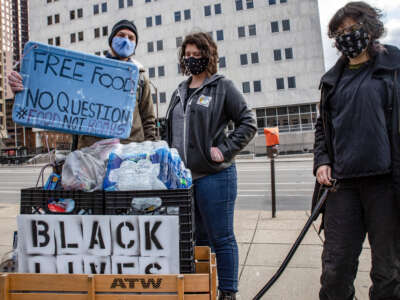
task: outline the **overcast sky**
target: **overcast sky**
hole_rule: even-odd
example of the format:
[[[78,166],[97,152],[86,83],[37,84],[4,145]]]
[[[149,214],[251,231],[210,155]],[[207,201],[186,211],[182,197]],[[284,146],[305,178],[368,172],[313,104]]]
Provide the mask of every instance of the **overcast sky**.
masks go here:
[[[400,0],[367,0],[365,1],[375,7],[382,9],[384,14],[384,21],[386,32],[381,42],[394,45],[400,48]],[[327,30],[329,21],[336,11],[351,1],[345,0],[318,0],[320,13],[321,26],[321,30],[323,41],[325,64],[327,70],[334,65],[338,57],[338,51],[332,47],[333,41],[327,37]]]

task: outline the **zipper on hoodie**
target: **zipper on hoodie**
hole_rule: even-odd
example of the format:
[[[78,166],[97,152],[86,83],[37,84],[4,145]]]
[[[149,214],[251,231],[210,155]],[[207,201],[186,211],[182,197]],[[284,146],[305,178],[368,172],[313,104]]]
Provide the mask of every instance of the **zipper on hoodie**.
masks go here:
[[[187,120],[186,122],[187,111],[190,106],[192,99],[192,98],[203,86],[202,84],[200,87],[195,90],[189,98],[185,109],[184,105],[182,101],[182,97],[181,97],[179,89],[178,90],[178,95],[180,99],[180,101],[184,114],[184,134],[183,139],[184,145],[184,159],[187,166],[187,152],[186,133],[186,129]]]

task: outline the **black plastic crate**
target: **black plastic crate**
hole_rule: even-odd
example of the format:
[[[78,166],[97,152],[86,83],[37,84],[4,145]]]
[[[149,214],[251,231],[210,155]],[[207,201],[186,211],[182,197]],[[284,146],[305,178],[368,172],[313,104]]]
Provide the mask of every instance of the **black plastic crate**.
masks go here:
[[[20,214],[49,214],[72,215],[76,214],[91,215],[104,215],[104,196],[102,191],[96,192],[71,191],[57,190],[44,190],[41,188],[29,188],[21,190]],[[48,206],[49,201],[60,199],[60,198],[67,199],[73,199],[75,202],[75,206],[73,211],[69,213],[56,213],[49,211]]]
[[[159,197],[162,201],[162,207],[179,207],[179,219],[180,231],[179,235],[180,239],[180,273],[194,273],[194,209],[193,188],[189,189],[160,190],[142,191],[108,191],[104,192],[104,201],[105,215],[124,215],[131,214],[131,204],[132,198],[144,198]]]

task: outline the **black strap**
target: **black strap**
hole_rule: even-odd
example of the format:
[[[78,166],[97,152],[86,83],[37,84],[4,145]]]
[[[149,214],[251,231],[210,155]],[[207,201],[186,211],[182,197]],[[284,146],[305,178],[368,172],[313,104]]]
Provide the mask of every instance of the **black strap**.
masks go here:
[[[398,97],[397,85],[398,83],[398,70],[395,70],[394,72],[394,76],[393,89],[392,106],[395,102],[397,96]],[[398,132],[400,135],[400,112],[399,110],[398,127]],[[399,109],[400,111],[400,106]],[[399,100],[398,98],[397,100]]]
[[[139,72],[139,76],[138,89],[138,99],[135,100],[139,103],[139,102],[143,100],[142,99],[143,91],[145,83],[144,74],[141,74],[144,72]]]

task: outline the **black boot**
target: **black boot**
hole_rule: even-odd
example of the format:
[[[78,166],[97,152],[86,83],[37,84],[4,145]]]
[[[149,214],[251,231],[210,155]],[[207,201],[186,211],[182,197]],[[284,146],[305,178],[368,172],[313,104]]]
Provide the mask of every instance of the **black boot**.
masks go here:
[[[219,291],[219,296],[218,300],[236,300],[236,293],[229,291]]]

